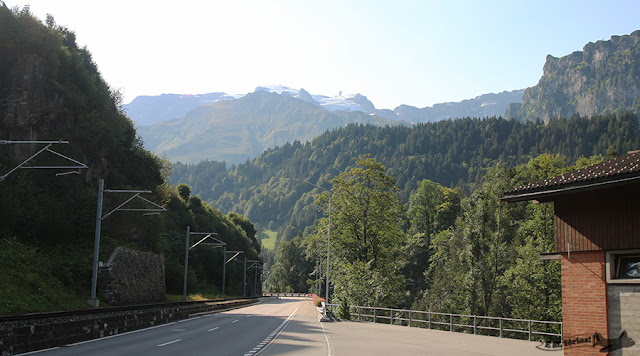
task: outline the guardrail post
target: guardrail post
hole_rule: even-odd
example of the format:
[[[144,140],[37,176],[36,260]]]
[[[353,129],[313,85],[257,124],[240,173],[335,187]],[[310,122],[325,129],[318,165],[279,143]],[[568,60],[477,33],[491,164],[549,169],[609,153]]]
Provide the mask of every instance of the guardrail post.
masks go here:
[[[428,326],[429,324],[429,329],[433,328],[432,327],[432,322],[431,318],[432,319],[431,313],[430,311],[428,315],[429,315],[428,322],[429,320]]]
[[[412,312],[413,311],[409,310],[409,319],[408,326],[411,327],[412,317]]]
[[[377,312],[377,308],[374,307],[373,312],[374,310],[374,323],[376,323],[377,317],[376,319]]]
[[[356,307],[358,308],[358,321],[362,320],[361,319],[361,306]]]
[[[449,314],[450,316],[450,331],[453,331],[453,314]]]
[[[499,318],[500,332],[500,333],[499,337],[502,338],[503,336],[503,331],[502,318]]]
[[[394,315],[392,308],[390,311],[390,324],[393,325],[393,313]]]
[[[473,325],[474,335],[478,334],[477,333],[477,319],[475,315],[473,317]]]
[[[530,320],[528,320],[528,325],[529,337],[529,341],[531,341],[532,337],[532,321]]]

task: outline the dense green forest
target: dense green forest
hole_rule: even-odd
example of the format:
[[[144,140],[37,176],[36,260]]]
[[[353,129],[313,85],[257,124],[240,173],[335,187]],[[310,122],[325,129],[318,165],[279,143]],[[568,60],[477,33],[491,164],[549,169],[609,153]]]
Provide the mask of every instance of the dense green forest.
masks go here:
[[[57,145],[51,148],[89,166],[78,174],[55,175],[60,170],[19,169],[0,181],[0,306],[0,314],[5,314],[86,307],[90,284],[97,201],[98,179],[105,179],[107,189],[141,189],[153,191],[146,198],[166,206],[168,212],[155,216],[146,216],[133,212],[117,212],[103,221],[100,260],[105,261],[117,245],[165,255],[167,293],[181,294],[186,226],[193,231],[217,232],[230,249],[243,249],[252,260],[258,258],[260,247],[253,224],[246,218],[237,214],[224,214],[212,208],[184,187],[180,192],[164,181],[170,176],[171,164],[144,149],[131,121],[122,111],[120,95],[103,80],[88,50],[77,46],[73,32],[56,24],[51,15],[43,23],[31,14],[28,7],[10,9],[2,4],[0,10],[0,140],[69,140],[69,145]],[[221,286],[221,250],[204,247],[190,251],[188,293],[217,293]],[[0,144],[0,174],[4,175],[45,145]],[[231,264],[228,269],[228,294],[242,294],[242,266]],[[118,194],[105,194],[104,211],[110,211],[125,200]],[[57,165],[56,155],[48,154],[33,159],[29,164]]]
[[[170,182],[189,184],[195,193],[221,211],[233,211],[243,214],[262,227],[280,231],[287,240],[302,232],[310,233],[310,227],[319,216],[317,210],[311,207],[313,197],[305,180],[329,188],[328,181],[355,164],[354,157],[363,154],[369,154],[387,167],[389,174],[396,177],[400,200],[404,205],[420,180],[428,179],[448,187],[460,187],[467,193],[475,189],[491,166],[498,162],[510,167],[525,163],[530,159],[544,153],[563,155],[569,162],[584,157],[611,152],[625,153],[640,146],[640,139],[637,115],[626,113],[618,115],[597,116],[590,118],[575,116],[569,119],[553,119],[546,125],[540,121],[526,122],[496,118],[474,119],[468,118],[420,124],[413,127],[377,127],[369,125],[352,125],[326,133],[305,144],[297,142],[268,150],[254,160],[228,168],[223,162],[204,161],[198,164],[175,164]]]
[[[489,169],[473,192],[467,196],[460,188],[449,188],[429,180],[421,180],[412,191],[407,205],[400,204],[396,180],[382,164],[367,156],[359,157],[356,166],[331,179],[331,302],[336,304],[407,308],[439,312],[561,321],[560,263],[552,261],[540,261],[537,255],[554,250],[553,205],[528,202],[505,204],[499,200],[508,189],[602,161],[605,157],[580,158],[571,167],[561,155],[542,154],[515,168],[497,164]],[[273,290],[310,290],[323,295],[326,258],[329,192],[316,191],[315,203],[326,215],[316,223],[313,234],[279,242],[268,285]]]
[[[329,132],[304,145],[298,142],[269,150],[253,161],[228,168],[224,162],[202,162],[196,165],[175,164],[172,180],[187,182],[216,208],[244,213],[261,227],[280,231],[276,249],[263,251],[270,274],[265,287],[273,291],[313,291],[323,295],[326,259],[328,195],[304,183],[308,181],[330,190],[332,198],[332,303],[413,308],[423,310],[550,320],[561,320],[560,271],[558,263],[538,261],[538,253],[553,251],[553,205],[528,203],[506,204],[498,202],[504,191],[596,162],[640,147],[637,115],[630,113],[623,114],[550,120],[548,124],[495,118],[450,120],[407,127],[381,127],[353,125]]]

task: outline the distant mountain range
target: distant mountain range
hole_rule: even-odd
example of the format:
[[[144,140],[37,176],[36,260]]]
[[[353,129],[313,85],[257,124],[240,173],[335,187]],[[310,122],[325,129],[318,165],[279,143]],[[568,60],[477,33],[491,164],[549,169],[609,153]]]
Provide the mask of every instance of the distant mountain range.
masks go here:
[[[494,94],[484,94],[472,99],[464,100],[460,102],[451,102],[436,104],[430,107],[418,108],[407,105],[402,105],[393,110],[375,110],[376,115],[390,119],[394,118],[414,123],[425,122],[435,122],[445,119],[449,119],[471,117],[479,118],[499,116],[504,115],[506,108],[512,103],[521,103],[524,89],[504,92]]]
[[[394,110],[376,109],[373,103],[361,94],[350,94],[334,96],[314,95],[303,89],[295,89],[283,86],[256,87],[255,92],[245,95],[232,95],[220,92],[195,95],[164,94],[159,96],[142,96],[125,105],[125,109],[136,125],[147,149],[166,156],[173,162],[196,163],[202,160],[223,160],[229,163],[239,163],[257,156],[266,149],[298,140],[304,143],[325,132],[352,123],[379,125],[408,125],[412,123],[431,122],[449,118],[500,116],[509,104],[520,100],[524,90],[484,95],[457,103],[445,103],[423,108],[402,105]]]
[[[460,102],[451,102],[436,104],[430,107],[419,108],[407,105],[400,105],[395,110],[383,109],[376,109],[374,105],[366,96],[359,94],[349,94],[334,96],[311,94],[304,89],[296,89],[284,86],[258,86],[254,92],[265,91],[299,99],[315,105],[329,111],[359,111],[392,120],[402,120],[410,123],[431,122],[452,118],[467,117],[487,117],[503,115],[509,104],[521,102],[524,89],[511,91],[506,91],[496,94],[484,94],[472,99],[464,100]],[[145,126],[182,117],[192,110],[200,106],[223,100],[235,100],[243,97],[243,95],[216,92],[204,94],[164,94],[156,96],[138,96],[130,103],[125,105],[124,109],[137,126]]]
[[[437,104],[423,109],[403,104],[393,110],[379,109],[364,95],[358,94],[339,95],[334,97],[311,94],[303,89],[295,89],[283,86],[258,87],[254,93],[243,95],[231,95],[222,92],[197,95],[184,95],[166,94],[159,96],[139,97],[124,107],[136,125],[148,149],[167,156],[171,161],[196,162],[203,160],[224,160],[230,163],[238,163],[255,157],[265,149],[296,140],[307,142],[322,133],[354,122],[377,125],[402,125],[437,121],[454,118],[503,116],[523,120],[541,119],[547,122],[554,117],[569,117],[575,114],[588,116],[626,111],[640,112],[640,30],[627,35],[611,37],[610,41],[599,41],[587,44],[584,49],[561,58],[547,56],[543,74],[538,84],[532,88],[482,95],[465,101]]]
[[[205,160],[225,161],[229,163],[240,163],[257,156],[267,149],[296,141],[307,142],[328,130],[354,123],[370,124],[380,126],[410,125],[404,121],[386,119],[360,111],[329,111],[318,105],[287,94],[259,90],[235,100],[221,100],[199,106],[185,114],[182,118],[158,123],[152,126],[140,126],[137,131],[143,139],[147,149],[165,155],[172,161],[179,161],[185,163],[195,163]]]

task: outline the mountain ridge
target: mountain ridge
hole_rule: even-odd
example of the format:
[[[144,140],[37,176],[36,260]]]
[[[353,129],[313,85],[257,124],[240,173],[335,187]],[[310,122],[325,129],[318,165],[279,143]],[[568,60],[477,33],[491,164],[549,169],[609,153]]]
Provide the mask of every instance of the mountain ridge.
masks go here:
[[[289,96],[259,90],[236,100],[225,100],[200,106],[178,119],[158,123],[152,126],[143,126],[138,128],[138,133],[143,139],[147,148],[160,154],[166,154],[170,160],[188,163],[196,163],[203,160],[215,160],[239,163],[257,156],[267,149],[295,141],[306,142],[328,130],[344,126],[351,123],[361,123],[379,125],[409,125],[397,120],[390,120],[357,111],[352,112],[328,111],[306,101]]]
[[[507,107],[506,116],[526,120],[542,119],[545,123],[554,117],[569,117],[575,114],[587,116],[625,111],[640,112],[640,29],[628,35],[612,36],[610,40],[605,40],[587,43],[581,51],[576,51],[566,56],[558,58],[548,55],[543,68],[543,74],[536,86],[526,89],[523,95],[522,105],[514,104]]]
[[[499,116],[503,114],[510,103],[520,102],[525,89],[484,94],[457,102],[446,102],[420,108],[404,104],[400,105],[394,109],[377,109],[374,104],[366,96],[359,93],[355,94],[340,94],[334,97],[323,95],[311,94],[303,88],[297,89],[284,86],[258,86],[254,92],[265,91],[296,98],[312,103],[329,111],[360,111],[370,114],[375,114],[386,119],[407,121],[411,123],[430,122],[451,118],[472,117],[484,117]],[[164,94],[156,96],[138,96],[130,103],[123,106],[137,126],[149,126],[161,121],[167,121],[180,118],[198,106],[207,104],[222,100],[236,100],[248,95],[234,95],[221,92],[214,92],[203,94]],[[412,111],[411,115],[406,113]]]

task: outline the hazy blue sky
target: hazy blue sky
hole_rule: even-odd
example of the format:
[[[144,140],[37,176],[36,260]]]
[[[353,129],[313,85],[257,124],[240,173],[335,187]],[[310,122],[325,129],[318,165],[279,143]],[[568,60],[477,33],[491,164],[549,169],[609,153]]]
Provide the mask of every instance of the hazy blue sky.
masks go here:
[[[467,99],[486,93],[525,88],[537,84],[547,54],[559,57],[583,48],[586,43],[630,33],[640,28],[640,1],[543,0],[475,1],[377,1],[321,0],[218,1],[56,0],[4,0],[8,7],[30,5],[31,11],[44,22],[46,13],[52,14],[57,23],[75,32],[80,45],[87,46],[106,81],[113,87],[122,90],[126,104],[139,95],[155,95],[163,93],[202,93],[220,91],[236,94],[251,92],[256,86],[278,84],[305,89],[314,94],[335,95],[339,92],[364,94],[379,108],[394,108],[402,103],[424,108],[436,103]]]

